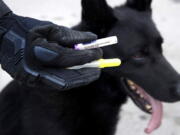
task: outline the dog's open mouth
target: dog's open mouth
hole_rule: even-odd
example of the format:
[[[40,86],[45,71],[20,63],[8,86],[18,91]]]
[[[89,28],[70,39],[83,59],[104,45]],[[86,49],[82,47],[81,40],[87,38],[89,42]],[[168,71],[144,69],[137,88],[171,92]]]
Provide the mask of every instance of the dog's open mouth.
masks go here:
[[[157,100],[152,97],[147,93],[146,94],[145,90],[138,85],[132,81],[128,79],[124,79],[124,83],[126,84],[126,91],[127,93],[131,98],[136,105],[142,110],[147,113],[152,114],[151,119],[146,129],[145,130],[146,133],[151,133],[156,129],[160,127],[162,119],[163,113],[163,106],[161,102]]]

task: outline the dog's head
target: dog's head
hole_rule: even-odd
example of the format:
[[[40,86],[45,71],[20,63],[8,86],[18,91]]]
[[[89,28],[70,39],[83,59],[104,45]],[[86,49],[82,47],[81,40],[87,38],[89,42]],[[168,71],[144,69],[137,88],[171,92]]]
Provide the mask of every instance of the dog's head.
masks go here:
[[[131,80],[146,90],[150,95],[159,100],[168,102],[172,102],[180,100],[180,76],[173,68],[168,62],[165,58],[162,53],[162,47],[163,39],[156,27],[152,19],[151,0],[127,0],[126,4],[122,6],[117,7],[114,9],[108,6],[105,0],[82,0],[82,22],[80,26],[82,30],[88,30],[94,32],[100,37],[98,38],[117,35],[119,41],[118,45],[107,47],[104,48],[104,58],[120,58],[122,61],[122,65],[121,67],[108,70],[112,75],[119,77],[123,77]]]
[[[80,25],[79,24],[79,29],[84,30],[88,30],[93,32],[97,34],[99,38],[104,37],[117,35],[119,41],[118,45],[107,47],[104,48],[104,58],[120,58],[122,61],[122,65],[121,67],[109,69],[105,71],[116,77],[123,78],[122,83],[125,87],[127,93],[141,109],[149,113],[154,110],[152,108],[148,102],[150,102],[160,108],[162,106],[158,100],[168,102],[174,102],[180,100],[180,76],[168,62],[163,55],[162,50],[163,39],[161,35],[157,29],[152,19],[151,0],[128,0],[124,5],[117,7],[113,9],[107,5],[106,0],[82,0],[82,21]]]

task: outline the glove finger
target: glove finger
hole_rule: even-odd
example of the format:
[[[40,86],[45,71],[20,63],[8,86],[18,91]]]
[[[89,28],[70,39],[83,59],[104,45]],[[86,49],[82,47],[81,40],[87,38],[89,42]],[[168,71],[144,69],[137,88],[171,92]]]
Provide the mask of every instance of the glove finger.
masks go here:
[[[44,78],[43,82],[50,85],[55,88],[62,90],[66,90],[82,86],[87,85],[91,83],[99,78],[101,73],[100,69],[92,68],[87,68],[85,69],[76,70],[58,69],[48,69],[44,71],[47,73],[53,75],[53,78],[49,79],[49,77],[44,77],[43,80]]]
[[[103,54],[101,49],[83,50],[76,50],[69,48],[65,48],[55,43],[50,43],[48,42],[44,39],[37,39],[38,42],[33,42],[35,43],[33,52],[35,56],[36,60],[42,64],[44,66],[49,66],[65,68],[77,65],[81,65],[87,63],[101,58]]]
[[[81,86],[87,85],[98,79],[100,77],[101,71],[100,69],[91,68],[91,69],[89,68],[85,68],[87,69],[81,69],[75,72],[77,72],[81,75],[80,76],[76,76],[70,80],[68,80],[69,82],[69,89]]]
[[[66,68],[64,67],[70,67],[78,65],[80,65],[91,62],[96,60],[100,60],[98,59],[102,58],[102,50],[100,49],[87,50],[79,51],[71,49],[65,49],[65,51],[63,51],[68,53],[65,53],[57,59],[56,58],[57,62],[59,59],[59,66]]]
[[[67,47],[73,48],[75,44],[82,43],[87,43],[93,41],[97,39],[97,35],[94,34],[90,32],[82,32],[74,30],[68,29],[70,28],[63,27],[59,27],[58,32],[57,30],[56,34],[51,34],[50,40],[57,41],[58,41],[58,43]]]
[[[53,42],[57,42],[57,43],[66,47],[68,47],[73,48],[75,44],[81,43],[85,43],[93,41],[97,39],[97,35],[94,34],[90,32],[82,32],[70,29],[65,27],[52,24],[53,25],[49,25],[41,26],[37,28],[31,30],[31,32],[41,35],[41,36],[46,38],[48,41]]]
[[[49,34],[50,33],[54,30],[52,29],[56,29],[56,26],[58,29],[58,26],[53,24],[49,24],[51,25],[45,25],[36,27],[30,30],[30,33],[38,34],[40,37],[44,37],[47,38]]]

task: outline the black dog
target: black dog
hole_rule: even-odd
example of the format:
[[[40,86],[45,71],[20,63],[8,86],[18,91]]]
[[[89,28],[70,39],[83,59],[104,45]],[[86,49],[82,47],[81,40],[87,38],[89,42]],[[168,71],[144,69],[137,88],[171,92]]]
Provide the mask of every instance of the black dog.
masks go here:
[[[139,108],[148,113],[152,113],[152,119],[145,132],[149,133],[160,126],[162,111],[162,105],[160,101],[173,102],[180,100],[180,76],[171,66],[166,60],[162,54],[162,44],[163,40],[151,18],[151,0],[128,0],[125,5],[113,9],[108,6],[105,0],[82,0],[83,11],[82,12],[82,21],[75,29],[86,31],[91,31],[97,34],[100,38],[115,35],[120,39],[118,45],[104,48],[104,58],[120,58],[123,62],[122,66],[117,68],[103,70],[101,77],[99,80],[87,86],[60,93],[58,90],[46,89],[38,89],[20,85],[15,81],[11,82],[3,91],[0,98],[0,135],[113,135],[116,128],[120,106],[125,103],[127,96],[130,96]]]

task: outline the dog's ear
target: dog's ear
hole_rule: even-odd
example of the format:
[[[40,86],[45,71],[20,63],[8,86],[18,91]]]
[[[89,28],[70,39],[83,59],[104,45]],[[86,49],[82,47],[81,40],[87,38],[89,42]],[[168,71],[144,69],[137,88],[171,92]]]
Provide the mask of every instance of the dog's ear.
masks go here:
[[[88,29],[97,34],[100,36],[104,33],[109,30],[112,25],[116,22],[116,19],[113,13],[113,9],[110,7],[108,5],[105,0],[82,0],[82,21],[88,28]]]
[[[131,8],[135,9],[139,11],[144,11],[151,10],[151,6],[152,0],[127,0],[127,1],[126,5]]]

